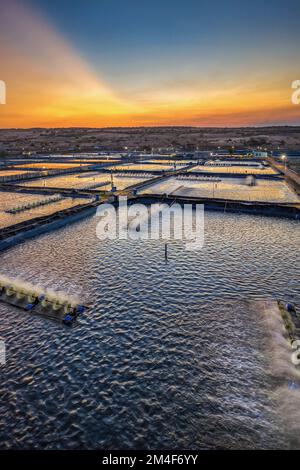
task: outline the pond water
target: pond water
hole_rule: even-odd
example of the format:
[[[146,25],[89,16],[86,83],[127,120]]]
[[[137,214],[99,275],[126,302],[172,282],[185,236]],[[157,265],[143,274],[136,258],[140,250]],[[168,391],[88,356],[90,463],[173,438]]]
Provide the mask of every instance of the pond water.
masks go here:
[[[300,304],[299,225],[294,221],[256,216],[222,214],[208,211],[205,216],[205,245],[201,251],[186,251],[183,241],[169,242],[169,262],[164,260],[164,243],[159,240],[140,241],[122,240],[99,241],[96,236],[97,217],[89,218],[26,242],[0,254],[1,273],[79,295],[92,306],[83,316],[76,328],[68,329],[42,318],[0,303],[0,336],[6,343],[7,364],[1,367],[0,448],[115,449],[287,448],[291,446],[290,438],[278,413],[278,403],[273,393],[277,383],[272,374],[272,358],[266,342],[267,330],[259,311],[244,306],[244,300],[278,298]]]

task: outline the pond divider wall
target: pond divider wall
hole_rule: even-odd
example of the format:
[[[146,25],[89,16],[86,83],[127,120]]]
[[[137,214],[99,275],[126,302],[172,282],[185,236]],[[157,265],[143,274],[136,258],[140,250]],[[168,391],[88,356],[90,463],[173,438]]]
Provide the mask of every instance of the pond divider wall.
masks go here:
[[[196,199],[161,195],[146,195],[136,196],[129,189],[118,192],[114,195],[109,194],[101,201],[95,201],[85,204],[75,206],[71,208],[56,212],[53,214],[36,218],[11,226],[0,229],[0,251],[23,241],[27,239],[49,231],[54,230],[67,224],[72,223],[95,213],[98,206],[103,203],[112,203],[117,206],[118,205],[117,196],[127,195],[129,204],[136,202],[148,204],[161,202],[171,204],[175,203],[184,204],[204,204],[206,210],[212,210],[226,212],[243,213],[268,216],[289,218],[296,220],[300,220],[300,205],[261,203],[249,203],[241,201],[223,200],[199,198]],[[164,179],[162,176],[156,180]],[[151,182],[147,181],[146,186]],[[136,187],[140,187],[139,183]]]

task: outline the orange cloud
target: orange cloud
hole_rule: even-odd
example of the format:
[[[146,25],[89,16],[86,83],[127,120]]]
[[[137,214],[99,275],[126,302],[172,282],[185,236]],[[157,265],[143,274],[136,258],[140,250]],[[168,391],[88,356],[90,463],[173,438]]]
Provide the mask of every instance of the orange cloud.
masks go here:
[[[242,125],[272,122],[299,122],[299,107],[291,105],[289,83],[287,78],[269,88],[267,79],[260,81],[258,90],[254,79],[246,81],[241,77],[225,86],[218,79],[212,87],[210,83],[196,80],[184,83],[173,81],[172,86],[163,83],[160,88],[146,89],[129,94],[119,93],[94,72],[91,68],[57,31],[35,12],[14,1],[9,1],[1,8],[0,31],[1,79],[7,83],[7,104],[0,107],[0,127],[57,127],[78,126],[97,127],[102,126],[167,125]]]
[[[81,115],[83,118],[91,113],[103,116],[128,113],[128,105],[121,99],[117,97],[107,83],[96,75],[78,54],[74,52],[70,45],[40,17],[20,4],[12,2],[5,4],[1,13],[0,44],[0,53],[3,66],[1,70],[2,78],[7,84],[7,105],[1,109],[0,120],[0,127],[18,126],[51,125],[57,122]]]

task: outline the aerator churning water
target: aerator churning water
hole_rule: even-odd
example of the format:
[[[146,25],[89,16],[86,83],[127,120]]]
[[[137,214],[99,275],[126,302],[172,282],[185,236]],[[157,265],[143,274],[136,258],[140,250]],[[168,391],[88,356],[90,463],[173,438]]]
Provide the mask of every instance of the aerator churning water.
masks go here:
[[[63,293],[41,288],[40,286],[35,286],[29,283],[11,279],[5,276],[0,276],[0,301],[1,301],[22,309],[28,312],[41,315],[60,322],[68,326],[72,326],[80,315],[85,311],[86,307],[78,302],[79,301]]]

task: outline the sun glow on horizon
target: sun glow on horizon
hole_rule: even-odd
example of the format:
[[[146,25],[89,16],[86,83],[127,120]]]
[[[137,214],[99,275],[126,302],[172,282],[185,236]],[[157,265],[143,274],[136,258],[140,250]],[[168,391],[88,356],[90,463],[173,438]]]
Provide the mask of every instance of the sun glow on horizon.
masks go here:
[[[1,14],[0,43],[2,62],[0,78],[7,83],[7,105],[0,107],[0,127],[67,127],[71,126],[94,127],[149,125],[199,125],[212,126],[249,125],[281,122],[300,123],[298,107],[291,106],[288,76],[282,78],[280,83],[271,84],[268,77],[261,79],[258,87],[255,77],[237,77],[229,83],[222,83],[222,78],[212,86],[202,78],[192,80],[183,85],[175,78],[172,86],[162,83],[159,89],[151,86],[143,89],[137,81],[135,92],[126,92],[126,86],[119,90],[98,74],[89,64],[41,15],[24,5],[13,1],[3,7]]]

